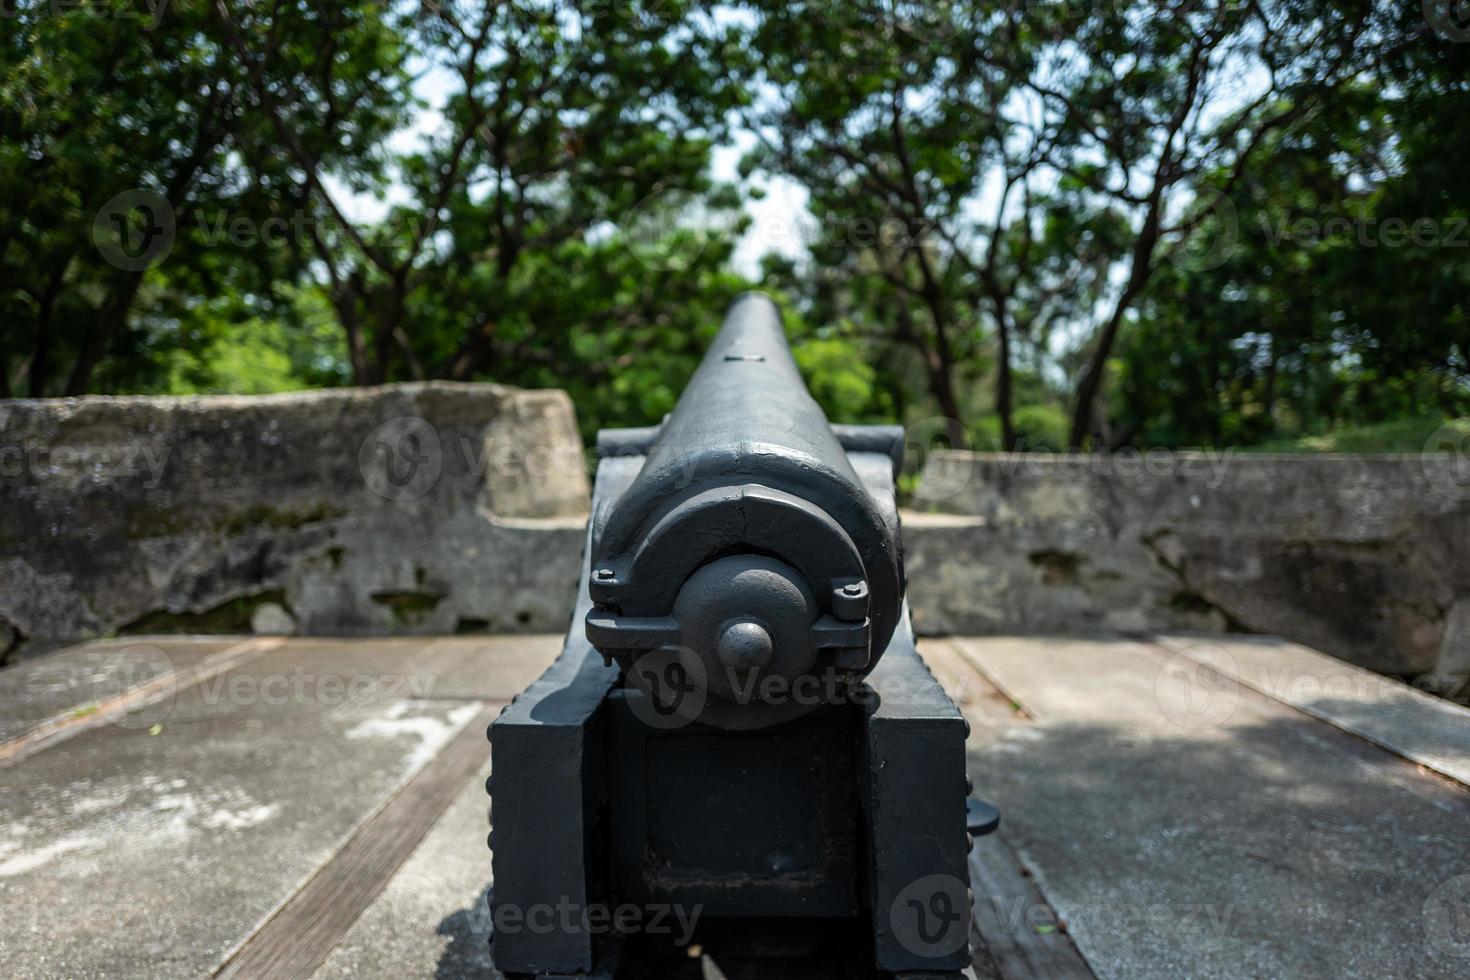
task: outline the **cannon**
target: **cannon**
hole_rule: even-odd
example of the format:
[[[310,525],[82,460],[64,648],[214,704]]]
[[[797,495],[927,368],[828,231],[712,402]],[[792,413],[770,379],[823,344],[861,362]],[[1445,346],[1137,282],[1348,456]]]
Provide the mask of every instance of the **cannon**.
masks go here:
[[[953,976],[968,965],[969,898],[966,856],[973,836],[994,829],[999,815],[969,796],[963,753],[968,726],[917,654],[908,617],[895,483],[905,451],[899,426],[833,426],[805,388],[787,344],[779,311],[769,297],[754,292],[740,296],[674,409],[657,427],[602,430],[577,604],[561,655],[492,725],[490,918],[495,966],[507,976],[698,976],[706,959],[727,975],[908,977]]]

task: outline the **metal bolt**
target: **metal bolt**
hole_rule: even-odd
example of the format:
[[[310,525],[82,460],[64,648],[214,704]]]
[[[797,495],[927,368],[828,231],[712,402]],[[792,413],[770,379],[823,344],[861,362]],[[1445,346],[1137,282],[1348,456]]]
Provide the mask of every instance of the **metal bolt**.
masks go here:
[[[600,581],[607,581],[612,580],[615,576],[614,570],[608,568],[600,568],[594,573],[594,577]]]
[[[861,595],[863,591],[863,583],[851,583],[843,586],[842,590],[844,595],[856,597]]]

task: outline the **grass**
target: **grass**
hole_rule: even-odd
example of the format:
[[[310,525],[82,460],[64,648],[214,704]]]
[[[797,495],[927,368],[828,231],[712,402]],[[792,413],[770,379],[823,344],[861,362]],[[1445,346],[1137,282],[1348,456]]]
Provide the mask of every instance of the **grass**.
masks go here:
[[[1442,417],[1428,417],[1366,425],[1342,426],[1321,434],[1274,440],[1259,444],[1240,448],[1249,452],[1284,453],[1418,453],[1426,451],[1463,452],[1470,451],[1470,418],[1446,420]]]

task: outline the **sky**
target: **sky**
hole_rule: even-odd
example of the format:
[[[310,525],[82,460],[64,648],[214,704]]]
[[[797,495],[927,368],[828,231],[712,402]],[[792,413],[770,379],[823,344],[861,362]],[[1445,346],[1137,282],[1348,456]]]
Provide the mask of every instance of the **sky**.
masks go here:
[[[813,218],[806,205],[809,196],[803,186],[785,177],[768,178],[760,176],[741,182],[738,169],[740,159],[756,142],[749,131],[736,131],[734,144],[717,146],[712,155],[711,174],[718,181],[741,184],[746,188],[764,193],[745,195],[745,209],[751,220],[735,251],[733,263],[737,272],[753,280],[759,275],[761,258],[771,251],[797,260],[806,253],[802,238],[804,224],[808,231]],[[413,93],[427,107],[416,113],[411,123],[392,137],[388,147],[395,152],[411,151],[421,145],[424,138],[443,126],[442,106],[461,83],[459,79],[443,67],[419,65]],[[401,183],[392,183],[384,195],[355,193],[339,180],[329,176],[323,181],[349,219],[365,223],[381,219],[392,206],[411,203],[412,197]]]

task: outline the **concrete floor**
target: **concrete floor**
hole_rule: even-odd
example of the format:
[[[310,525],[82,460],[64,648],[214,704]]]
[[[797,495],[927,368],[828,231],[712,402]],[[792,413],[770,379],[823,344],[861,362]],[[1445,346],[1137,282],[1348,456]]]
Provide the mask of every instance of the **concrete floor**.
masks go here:
[[[490,883],[482,748],[484,713],[522,689],[558,652],[558,637],[307,639],[140,637],[87,644],[0,671],[0,967],[6,977],[186,977],[239,972],[295,917],[308,924],[275,976],[491,977],[483,896]],[[973,723],[969,763],[977,794],[1001,806],[1003,832],[980,841],[973,856],[977,976],[1155,976],[1470,976],[1470,713],[1299,647],[1258,637],[953,638],[920,644],[932,667]],[[427,780],[455,780],[439,797],[420,792]]]

